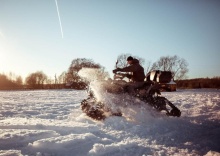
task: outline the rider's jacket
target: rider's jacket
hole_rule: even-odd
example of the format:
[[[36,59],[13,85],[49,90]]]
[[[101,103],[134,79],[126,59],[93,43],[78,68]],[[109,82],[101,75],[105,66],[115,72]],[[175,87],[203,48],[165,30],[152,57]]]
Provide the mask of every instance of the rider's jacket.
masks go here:
[[[132,64],[130,66],[120,69],[120,71],[125,72],[131,72],[133,73],[131,77],[131,79],[135,82],[140,82],[144,81],[145,77],[144,68],[140,65],[138,60],[137,59],[133,59],[132,62]]]

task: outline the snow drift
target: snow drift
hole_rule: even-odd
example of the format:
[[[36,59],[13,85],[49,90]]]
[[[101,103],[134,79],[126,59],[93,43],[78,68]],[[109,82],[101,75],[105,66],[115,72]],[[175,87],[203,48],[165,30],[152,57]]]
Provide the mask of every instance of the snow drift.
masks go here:
[[[220,142],[220,90],[208,90],[202,89],[200,90],[179,90],[176,92],[163,92],[162,94],[181,109],[183,115],[179,118],[168,117],[155,112],[147,108],[142,108],[138,106],[131,108],[125,107],[123,111],[128,114],[126,117],[111,117],[102,122],[93,121],[82,113],[80,107],[80,103],[87,95],[86,91],[66,90],[49,90],[27,91],[0,91],[0,155],[35,155],[40,156],[49,155],[71,156],[69,155],[90,156],[95,155],[100,156],[109,155],[113,156],[128,155],[134,156],[151,155],[193,155],[198,156],[203,155],[210,156],[219,155],[220,150],[219,146]]]

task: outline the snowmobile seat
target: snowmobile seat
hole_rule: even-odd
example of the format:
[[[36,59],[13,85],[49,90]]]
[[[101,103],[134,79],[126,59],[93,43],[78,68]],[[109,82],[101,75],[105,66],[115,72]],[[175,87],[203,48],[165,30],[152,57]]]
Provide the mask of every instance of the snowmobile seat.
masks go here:
[[[172,77],[172,73],[169,71],[165,71],[156,70],[149,72],[146,76],[146,80],[149,81],[155,82],[158,83],[169,83],[171,81]]]

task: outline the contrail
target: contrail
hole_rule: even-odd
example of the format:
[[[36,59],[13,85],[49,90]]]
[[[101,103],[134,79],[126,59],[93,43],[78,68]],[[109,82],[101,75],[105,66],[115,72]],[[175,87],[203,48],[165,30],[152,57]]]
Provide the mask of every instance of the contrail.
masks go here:
[[[57,0],[55,0],[57,11],[59,22],[61,31],[62,39],[63,37],[63,32],[62,25],[60,17],[58,5]]]

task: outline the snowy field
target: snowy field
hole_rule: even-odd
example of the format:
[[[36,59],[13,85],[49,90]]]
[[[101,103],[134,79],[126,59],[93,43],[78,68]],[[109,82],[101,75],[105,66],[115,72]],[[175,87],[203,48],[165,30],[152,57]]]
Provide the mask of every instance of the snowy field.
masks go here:
[[[190,155],[195,156],[199,155],[213,156],[220,155],[220,90],[203,90],[180,90],[176,92],[163,92],[162,95],[169,99],[173,103],[183,112],[180,118],[166,116],[153,111],[144,111],[138,107],[131,109],[125,108],[124,112],[133,114],[133,119],[122,117],[110,117],[102,122],[98,121],[94,121],[87,117],[82,112],[80,108],[80,101],[88,96],[85,91],[67,90],[49,90],[27,91],[0,91],[0,155],[13,156],[27,155],[32,156],[113,156],[149,156],[147,155],[160,156],[172,155],[181,156]]]

